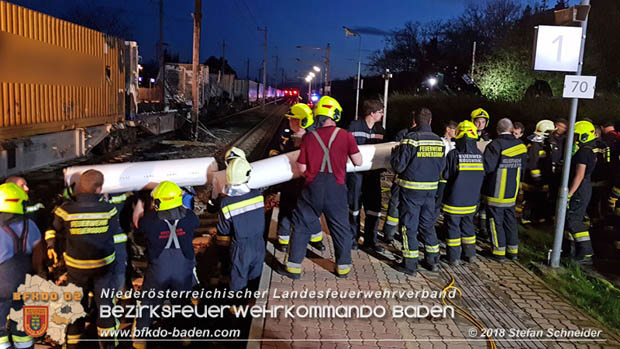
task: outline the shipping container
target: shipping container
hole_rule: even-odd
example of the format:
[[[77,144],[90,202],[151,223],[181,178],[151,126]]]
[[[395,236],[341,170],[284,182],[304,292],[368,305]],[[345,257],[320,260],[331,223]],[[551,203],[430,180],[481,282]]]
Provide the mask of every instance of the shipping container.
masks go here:
[[[124,120],[126,99],[126,68],[129,52],[124,40],[0,0],[0,140],[25,137],[33,135],[113,123]]]
[[[193,73],[192,64],[172,63],[165,63],[165,90],[166,106],[172,106],[182,104],[189,106],[193,105],[192,89],[193,85]],[[209,68],[205,65],[199,65],[198,96],[200,108],[208,101],[208,96],[207,92],[209,80]]]

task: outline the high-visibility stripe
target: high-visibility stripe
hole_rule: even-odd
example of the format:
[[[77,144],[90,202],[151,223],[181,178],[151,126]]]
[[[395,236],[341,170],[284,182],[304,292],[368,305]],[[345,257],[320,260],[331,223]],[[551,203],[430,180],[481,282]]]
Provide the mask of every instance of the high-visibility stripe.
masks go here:
[[[8,343],[9,341],[9,336],[0,336],[0,344]],[[10,346],[6,346],[7,349]]]
[[[447,239],[447,245],[452,247],[461,246],[461,239],[459,238],[455,239]]]
[[[115,260],[115,252],[108,256],[100,259],[90,260],[82,260],[73,258],[67,255],[65,251],[64,256],[66,265],[74,268],[81,269],[93,269],[102,267],[111,263]]]
[[[281,245],[288,245],[289,243],[289,239],[290,241],[289,237],[280,237],[279,236],[278,241]]]
[[[419,253],[418,249],[413,251],[409,250],[408,240],[406,232],[407,232],[406,226],[403,225],[401,228],[401,233],[403,241],[402,251],[403,255],[403,258],[417,258],[419,257]]]
[[[231,240],[230,236],[221,235],[217,234],[219,235],[216,235],[216,245],[221,246],[229,246],[230,244],[230,240]]]
[[[589,241],[590,239],[589,232],[587,231],[583,232],[580,232],[573,234],[573,237],[576,242],[578,242]]]
[[[418,258],[419,256],[419,251],[408,251],[410,250],[404,251],[403,249],[403,257],[406,258]]]
[[[286,264],[286,270],[291,273],[298,274],[300,274],[302,270],[301,265],[300,263],[294,263],[287,261]]]
[[[24,343],[33,341],[33,338],[27,335],[23,336],[20,336],[13,334],[10,336],[15,344],[16,348],[18,348],[17,343]],[[25,346],[19,346],[22,348],[27,347]]]
[[[439,250],[439,245],[426,245],[425,247],[425,251],[429,253],[439,253],[440,249]]]
[[[496,230],[494,218],[492,218],[490,219],[491,225],[492,237],[492,241],[494,248],[498,248],[499,247],[498,243],[497,232]]]
[[[391,225],[397,225],[399,221],[399,218],[392,217],[388,215],[386,220],[386,224]]]
[[[313,242],[318,242],[322,241],[323,237],[323,234],[321,230],[320,232],[312,234],[311,235],[310,241]]]
[[[43,204],[39,203],[36,204],[31,206],[27,206],[25,207],[26,213],[32,213],[37,211],[45,207]]]
[[[539,150],[538,154],[540,158],[541,157],[546,157],[547,154],[545,150]]]
[[[354,137],[364,138],[371,139],[383,139],[385,135],[381,134],[373,133],[369,133],[361,131],[354,131],[356,132],[351,132]]]
[[[507,252],[511,254],[518,254],[518,246],[516,245],[507,245]]]
[[[95,234],[99,234],[106,233],[109,228],[106,224],[106,226],[99,227],[85,228],[70,228],[68,232],[72,235],[80,235]]]
[[[231,218],[234,216],[257,209],[264,207],[264,197],[261,195],[255,197],[232,204],[226,206],[221,209],[226,218]]]
[[[337,268],[337,273],[340,275],[344,275],[349,273],[352,267],[351,263],[346,265],[338,265]]]
[[[509,198],[501,199],[493,197],[487,196],[484,197],[488,205],[496,207],[509,207],[514,206],[515,202],[516,202],[516,198]]]
[[[462,243],[465,244],[475,244],[476,242],[476,237],[474,236],[470,237],[462,237]]]
[[[70,228],[75,228],[92,227],[96,227],[100,226],[107,225],[109,221],[109,219],[98,219],[96,220],[75,220],[70,222]]]
[[[508,148],[502,151],[501,154],[510,157],[515,157],[515,156],[523,154],[527,152],[527,147],[523,144],[518,144],[518,145]]]
[[[477,209],[477,205],[464,207],[460,207],[452,206],[445,204],[443,204],[442,207],[443,211],[448,213],[455,214],[468,214],[475,213],[476,209]]]
[[[397,181],[400,186],[407,189],[422,190],[436,190],[438,187],[438,181],[432,182],[417,182],[409,181],[402,179],[398,178]]]
[[[420,140],[404,139],[400,142],[401,146],[402,144],[406,144],[411,145],[415,147],[422,146],[445,146],[445,144],[440,139],[439,141],[433,140]]]
[[[459,163],[457,167],[457,170],[462,171],[484,171],[484,167],[483,163]]]
[[[506,252],[505,249],[498,249],[494,248],[492,252],[494,256],[495,255],[500,256],[505,256]]]
[[[127,197],[128,197],[126,193],[123,194],[114,196],[113,196],[107,201],[113,204],[118,204],[123,202],[126,201]]]
[[[500,178],[500,188],[498,196],[498,198],[502,199],[505,198],[505,194],[507,177],[508,170],[504,168],[500,170],[501,175]]]
[[[45,231],[45,240],[47,240],[52,239],[56,237],[56,231],[54,230],[49,230]]]
[[[109,219],[118,213],[117,212],[116,208],[112,208],[110,211],[106,212],[79,213],[70,214],[60,207],[57,207],[54,212],[54,213],[65,221],[79,220],[86,219]]]
[[[531,176],[535,178],[540,177],[541,177],[541,170],[539,169],[535,169],[530,171]]]
[[[114,238],[114,242],[115,244],[122,243],[126,242],[128,238],[126,233],[120,233],[119,234],[115,234],[113,238]]]
[[[615,186],[613,187],[612,188],[612,193],[616,196],[620,197],[620,187]]]

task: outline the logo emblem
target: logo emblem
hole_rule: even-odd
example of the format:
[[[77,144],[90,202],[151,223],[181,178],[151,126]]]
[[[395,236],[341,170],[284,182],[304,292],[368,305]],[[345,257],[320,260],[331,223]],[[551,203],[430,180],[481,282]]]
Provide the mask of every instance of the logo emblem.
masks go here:
[[[23,309],[24,331],[31,337],[39,337],[43,335],[47,330],[48,326],[48,306],[24,306]]]

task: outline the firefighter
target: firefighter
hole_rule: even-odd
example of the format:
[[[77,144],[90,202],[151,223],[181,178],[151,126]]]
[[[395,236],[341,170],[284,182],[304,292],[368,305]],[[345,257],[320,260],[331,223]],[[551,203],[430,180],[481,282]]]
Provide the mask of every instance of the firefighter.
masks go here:
[[[195,229],[199,227],[199,221],[194,212],[182,206],[182,189],[176,184],[169,181],[162,181],[151,193],[154,205],[154,210],[147,210],[139,221],[138,226],[138,232],[144,234],[146,242],[146,250],[148,265],[141,290],[146,291],[153,290],[157,293],[165,290],[190,291],[194,285],[195,279],[194,269],[195,259],[192,241]],[[137,319],[137,328],[142,329],[150,326],[152,321],[149,312],[145,312],[142,316]],[[159,306],[164,300],[158,297],[152,298],[146,297],[141,300],[141,304],[147,306]],[[134,347],[139,348],[145,347],[143,342],[139,341],[134,342]]]
[[[222,199],[222,207],[219,213],[216,241],[219,246],[230,246],[230,256],[232,267],[229,289],[236,291],[245,288],[249,281],[258,279],[261,275],[263,263],[265,259],[265,245],[263,234],[265,229],[264,208],[264,198],[260,191],[249,188],[247,184],[250,178],[252,167],[245,159],[233,159],[226,170],[227,184],[225,188],[225,195]]]
[[[63,256],[67,269],[68,281],[83,289],[82,306],[88,310],[88,293],[92,290],[97,310],[102,306],[112,306],[114,299],[102,297],[102,289],[110,287],[113,281],[113,273],[115,269],[116,254],[114,243],[114,235],[122,232],[120,227],[118,211],[112,204],[104,200],[101,194],[104,178],[101,172],[91,169],[81,174],[75,187],[74,200],[69,200],[64,202],[54,210],[54,219],[51,230],[45,231],[49,259],[56,263],[58,259],[57,249],[63,246],[67,246]],[[77,347],[84,332],[85,319],[83,318],[67,326],[67,347]],[[97,329],[100,337],[118,328],[118,324],[114,318],[110,317],[105,318],[97,317]],[[113,342],[105,342],[106,346],[113,346]]]
[[[611,167],[611,148],[607,141],[601,138],[602,134],[601,130],[597,127],[596,132],[597,137],[594,142],[593,151],[597,158],[596,165],[591,175],[592,191],[592,197],[588,206],[587,212],[591,222],[591,226],[597,226],[603,222],[605,211],[605,202],[608,197],[608,193],[610,188],[610,180],[612,176]]]
[[[550,149],[550,153],[547,159],[547,164],[544,166],[550,171],[549,192],[550,207],[556,207],[556,202],[561,182],[565,144],[566,142],[566,133],[568,122],[566,119],[558,119],[554,121],[555,130],[548,139]]]
[[[478,141],[490,141],[490,137],[487,131],[488,124],[490,120],[489,114],[483,108],[478,108],[471,112],[471,121],[476,125],[477,129],[478,137]]]
[[[42,214],[42,210],[46,207],[40,202],[32,202],[29,200],[25,204],[25,213],[30,217],[27,217],[31,219],[39,226],[47,226],[50,222],[46,219],[45,214]],[[9,176],[5,181],[5,183],[14,183],[28,194],[30,189],[27,182],[25,178],[18,176]]]
[[[390,190],[390,199],[388,205],[387,216],[383,228],[383,239],[385,243],[391,244],[397,232],[397,228],[399,221],[399,213],[398,208],[399,204],[400,186],[397,181],[397,175],[395,175]],[[415,118],[416,112],[413,110],[412,115],[411,127],[400,130],[396,135],[394,141],[399,142],[409,133],[413,131],[416,127]],[[430,110],[424,108],[418,112],[424,111],[424,113],[430,113]]]
[[[432,114],[424,112],[416,115],[417,129],[407,135],[393,151],[391,159],[391,165],[398,177],[398,182],[400,186],[400,203],[399,208],[400,220],[399,224],[403,241],[403,263],[396,269],[409,275],[416,275],[419,254],[418,247],[418,226],[421,234],[420,240],[425,244],[425,260],[429,269],[433,271],[438,271],[439,254],[439,244],[434,227],[435,219],[435,195],[437,190],[441,172],[444,167],[445,158],[444,153],[444,143],[431,129]]]
[[[481,108],[478,108],[471,112],[471,121],[475,124],[477,128],[478,138],[478,142],[486,142],[490,141],[490,137],[487,131],[488,124],[490,120],[488,112]],[[483,200],[479,206],[479,210],[477,214],[478,218],[478,225],[479,237],[484,239],[488,239],[487,220],[487,215],[486,204]]]
[[[487,209],[489,230],[491,234],[493,258],[501,262],[505,261],[507,256],[510,260],[516,260],[518,256],[518,236],[515,206],[525,165],[527,160],[527,148],[521,141],[516,139],[512,133],[513,125],[510,119],[504,118],[499,121],[497,125],[498,137],[486,146],[483,156],[486,176],[482,191]]]
[[[8,319],[11,308],[21,312],[23,305],[22,301],[13,300],[13,294],[20,285],[24,283],[26,275],[32,271],[33,267],[40,267],[43,263],[37,263],[34,259],[41,246],[41,234],[35,223],[24,214],[24,204],[28,199],[26,192],[14,183],[10,182],[0,185],[0,246],[0,348],[34,348],[33,339],[24,332],[17,329],[17,322]]]
[[[473,219],[479,200],[479,196],[470,194],[480,192],[484,178],[484,170],[482,154],[475,143],[478,137],[476,126],[469,121],[462,121],[456,128],[456,142],[455,149],[449,152],[446,159],[446,166],[442,173],[442,178],[446,181],[446,185],[442,207],[444,214],[444,221],[447,227],[447,254],[449,265],[460,265],[461,249],[465,261],[472,262],[475,258],[475,248],[476,240]]]
[[[588,121],[580,121],[575,124],[575,141],[573,145],[573,151],[574,155],[572,156],[568,195],[569,199],[566,220],[567,237],[570,245],[571,254],[575,261],[581,264],[591,264],[593,252],[589,232],[584,223],[586,212],[592,193],[591,175],[595,168],[597,159],[593,149],[595,145],[596,136],[596,132],[592,123]]]
[[[451,150],[455,148],[455,141],[454,141],[457,124],[455,121],[450,120],[444,124],[444,134],[441,138],[445,145],[444,152],[446,156]],[[440,179],[435,199],[435,214],[437,222],[441,219],[441,206],[445,189],[446,184],[446,180],[444,178],[440,178]]]
[[[346,175],[348,194],[350,222],[353,236],[352,248],[357,250],[357,242],[360,231],[360,224],[361,207],[364,207],[365,218],[363,235],[364,239],[363,248],[379,252],[384,250],[377,240],[377,232],[381,208],[381,170],[371,170],[363,173],[351,172]],[[379,121],[383,118],[384,106],[379,100],[365,100],[364,105],[364,111],[365,117],[351,122],[348,129],[353,135],[358,145],[369,144],[375,144],[383,142],[385,132]]]
[[[304,174],[305,178],[304,188],[293,212],[292,220],[293,226],[290,244],[285,263],[284,275],[293,279],[299,279],[302,271],[301,264],[306,254],[306,247],[313,231],[311,227],[321,214],[324,214],[333,240],[337,267],[336,272],[337,277],[347,277],[352,267],[351,256],[352,241],[351,230],[347,216],[347,189],[345,185],[346,162],[350,158],[354,166],[362,166],[362,156],[352,134],[335,126],[340,119],[343,110],[339,103],[331,97],[325,95],[317,103],[313,114],[314,120],[302,120],[302,124],[309,125],[311,121],[317,125],[303,137],[297,162],[300,172]]]
[[[549,120],[541,120],[536,125],[536,129],[532,137],[528,137],[530,141],[527,147],[527,152],[528,160],[522,186],[524,193],[524,207],[521,222],[524,224],[532,223],[532,220],[541,223],[551,212],[547,209],[548,205],[546,201],[549,189],[549,182],[551,173],[548,173],[546,166],[547,158],[550,154],[550,146],[547,140],[551,133],[555,131],[555,126],[553,122]]]
[[[287,251],[290,239],[291,221],[292,213],[303,188],[304,178],[297,178],[282,184],[279,187],[281,193],[280,197],[278,217],[278,246],[281,251]],[[298,129],[296,134],[306,134],[305,128],[299,125],[302,120],[313,119],[312,110],[305,104],[299,103],[292,106],[286,116],[289,118],[290,130]],[[318,219],[311,228],[313,232],[310,239],[310,245],[320,251],[324,251],[325,247],[322,241],[323,237],[322,228]],[[278,146],[279,152],[289,152],[298,149],[291,134],[285,138],[283,134]],[[270,150],[270,155],[278,155],[272,153]]]
[[[119,233],[115,234],[113,238],[114,240],[116,256],[116,260],[113,279],[113,287],[119,290],[124,290],[125,288],[126,275],[128,263],[128,251],[127,246],[128,236],[123,229],[123,224],[121,224],[121,229]],[[108,199],[107,199],[109,203],[113,204],[119,213],[119,218],[124,209],[126,201],[132,194],[130,191],[125,193],[110,195]]]

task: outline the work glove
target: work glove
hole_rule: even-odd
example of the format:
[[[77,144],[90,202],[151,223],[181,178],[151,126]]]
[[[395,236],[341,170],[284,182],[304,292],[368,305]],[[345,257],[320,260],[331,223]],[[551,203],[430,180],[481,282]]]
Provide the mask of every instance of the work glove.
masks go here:
[[[58,255],[54,249],[52,248],[48,248],[47,253],[47,255],[49,260],[54,262],[54,264],[58,263]]]

